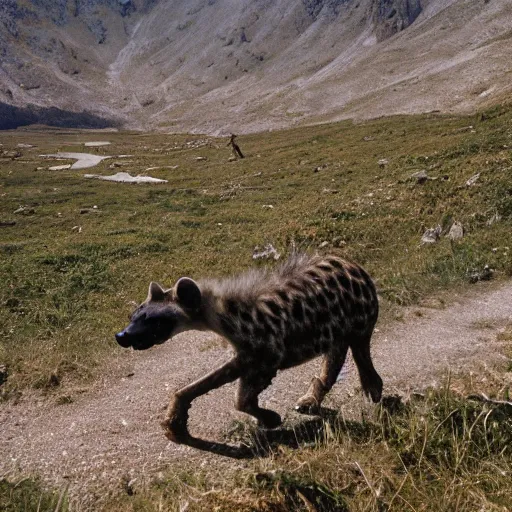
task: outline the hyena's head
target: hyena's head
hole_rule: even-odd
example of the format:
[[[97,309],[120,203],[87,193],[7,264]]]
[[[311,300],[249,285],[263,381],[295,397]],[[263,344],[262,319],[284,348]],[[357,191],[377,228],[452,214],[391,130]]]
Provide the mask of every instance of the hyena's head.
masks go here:
[[[181,278],[174,287],[165,291],[159,284],[152,282],[149,287],[148,298],[135,310],[130,319],[130,324],[122,331],[115,335],[117,342],[124,348],[132,347],[136,350],[144,350],[163,343],[174,335],[190,328],[193,322],[193,318],[200,308],[202,300],[201,292],[198,286],[191,278]]]

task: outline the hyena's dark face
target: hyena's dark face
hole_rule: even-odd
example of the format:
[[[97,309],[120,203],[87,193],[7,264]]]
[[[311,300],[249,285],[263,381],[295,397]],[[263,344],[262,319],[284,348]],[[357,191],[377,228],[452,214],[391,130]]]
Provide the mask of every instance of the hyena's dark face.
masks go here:
[[[130,318],[130,324],[122,331],[115,335],[117,343],[125,348],[132,347],[136,350],[145,350],[163,343],[174,335],[186,330],[191,320],[191,315],[201,307],[201,293],[197,285],[193,280],[186,278],[181,278],[173,289],[165,290],[156,283],[150,283],[148,298],[136,310]]]

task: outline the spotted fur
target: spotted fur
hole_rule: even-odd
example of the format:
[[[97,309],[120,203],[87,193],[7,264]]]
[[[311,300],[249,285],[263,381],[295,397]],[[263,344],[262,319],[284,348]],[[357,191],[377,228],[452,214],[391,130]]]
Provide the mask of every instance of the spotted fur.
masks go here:
[[[370,354],[370,340],[378,315],[378,299],[373,281],[362,267],[335,256],[321,256],[295,255],[273,271],[254,270],[241,275],[224,279],[195,281],[182,277],[170,291],[151,282],[148,298],[133,315],[131,324],[115,337],[122,346],[145,349],[162,342],[179,332],[192,329],[214,331],[228,340],[236,353],[232,360],[203,378],[176,392],[163,425],[169,438],[177,442],[186,442],[189,435],[187,429],[188,409],[195,398],[215,388],[239,378],[240,382],[236,405],[238,409],[256,417],[261,425],[270,428],[280,425],[281,419],[276,412],[258,407],[258,396],[271,382],[278,371],[301,364],[320,355],[324,356],[321,374],[313,379],[309,390],[298,402],[297,409],[302,412],[315,412],[335,382],[350,347],[358,369],[363,390],[377,403],[381,398],[382,380],[374,368]]]

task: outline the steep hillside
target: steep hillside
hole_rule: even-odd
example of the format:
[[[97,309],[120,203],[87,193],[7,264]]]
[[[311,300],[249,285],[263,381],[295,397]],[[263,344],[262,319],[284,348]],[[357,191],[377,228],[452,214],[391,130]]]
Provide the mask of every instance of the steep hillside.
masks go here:
[[[510,93],[512,4],[507,0],[143,0],[5,1],[0,11],[0,103],[22,107],[32,104],[70,111],[85,110],[128,127],[220,133],[231,130],[247,132],[299,123],[432,110],[464,111],[503,99]]]
[[[73,122],[72,112],[86,110],[96,115],[89,116],[89,121],[84,121],[86,115],[77,120],[78,124],[100,126],[105,123],[101,118],[116,119],[117,115],[110,102],[100,91],[109,65],[129,41],[131,28],[138,18],[146,12],[154,0],[74,0],[3,0],[0,6],[0,102],[0,129],[21,120],[21,124],[32,121],[69,124]]]

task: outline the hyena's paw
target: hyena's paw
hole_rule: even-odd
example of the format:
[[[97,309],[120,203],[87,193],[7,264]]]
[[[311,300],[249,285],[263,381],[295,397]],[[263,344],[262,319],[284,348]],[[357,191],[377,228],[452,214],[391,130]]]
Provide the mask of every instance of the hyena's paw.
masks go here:
[[[186,422],[176,418],[172,420],[167,419],[161,423],[162,428],[163,427],[165,435],[169,440],[179,444],[185,444],[191,437],[188,431],[187,427]]]
[[[318,415],[320,412],[320,407],[315,397],[311,394],[307,394],[300,398],[295,407],[296,411],[302,414],[313,415]]]
[[[166,419],[161,424],[164,429],[166,437],[170,440],[177,443],[185,443],[190,437],[187,426],[188,420],[188,411],[190,407],[190,404],[180,402],[177,398],[170,407]]]
[[[282,421],[281,416],[277,413],[271,410],[263,409],[259,418],[258,419],[258,426],[268,429],[273,429],[281,425]]]

